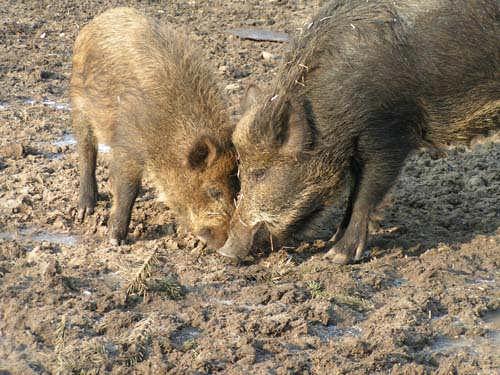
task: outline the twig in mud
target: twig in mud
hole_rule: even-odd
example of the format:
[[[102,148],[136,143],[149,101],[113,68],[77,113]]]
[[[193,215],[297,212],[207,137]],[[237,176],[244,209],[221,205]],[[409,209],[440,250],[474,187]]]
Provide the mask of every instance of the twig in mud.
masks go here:
[[[286,275],[293,272],[294,268],[296,265],[292,256],[287,256],[286,258],[280,257],[278,261],[271,263],[270,267],[271,267],[270,281],[276,282],[282,279]]]
[[[371,310],[374,306],[371,302],[364,298],[350,295],[342,294],[337,294],[332,296],[333,300],[336,304],[349,306],[359,311],[364,311]]]
[[[184,291],[182,287],[173,276],[168,275],[161,278],[157,277],[152,277],[152,275],[159,263],[158,254],[158,249],[155,249],[151,255],[146,260],[140,268],[135,274],[134,278],[130,281],[126,289],[125,296],[125,300],[126,302],[129,296],[135,294],[143,297],[147,296],[148,292],[160,293],[170,299],[179,299],[184,296]]]
[[[153,319],[149,317],[138,322],[129,334],[125,335],[119,340],[121,345],[127,349],[126,353],[121,355],[121,360],[124,361],[127,366],[133,366],[144,360],[148,352],[152,337]]]
[[[57,352],[57,348],[63,346],[64,344],[65,337],[66,333],[66,315],[63,315],[60,322],[56,328],[55,335],[56,333],[55,346]]]
[[[295,80],[295,83],[303,87],[305,87],[305,84],[304,83],[299,81],[300,80]]]
[[[71,374],[69,373],[96,375],[102,373],[103,366],[108,359],[110,354],[104,341],[96,338],[89,341],[79,342],[78,345],[68,345],[61,349],[58,355],[58,362],[57,374]]]
[[[144,296],[146,295],[148,288],[146,283],[152,272],[159,262],[157,248],[153,252],[143,264],[127,287],[126,292],[126,298],[132,294],[138,294]]]
[[[184,291],[182,287],[173,277],[169,276],[165,276],[165,277],[161,279],[156,281],[154,285],[150,289],[153,291],[161,293],[166,295],[170,299],[179,299],[184,296]]]
[[[55,346],[54,350],[57,355],[58,369],[58,373],[61,373],[63,369],[67,367],[67,361],[65,357],[62,352],[63,352],[65,340],[66,332],[66,315],[63,315],[55,331]]]

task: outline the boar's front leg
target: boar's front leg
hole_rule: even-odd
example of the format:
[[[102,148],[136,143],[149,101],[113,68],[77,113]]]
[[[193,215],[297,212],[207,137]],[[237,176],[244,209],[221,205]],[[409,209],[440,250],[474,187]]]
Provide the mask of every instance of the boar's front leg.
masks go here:
[[[142,173],[142,166],[138,161],[134,160],[127,150],[117,149],[113,149],[112,161],[110,167],[110,174],[112,197],[112,207],[108,227],[110,243],[113,245],[120,245],[124,243],[126,238],[130,221],[132,208],[140,188]]]
[[[352,213],[354,207],[354,203],[358,194],[360,171],[359,167],[355,161],[353,161],[348,178],[349,179],[348,184],[349,182],[348,190],[349,188],[347,204],[342,220],[338,227],[336,232],[330,240],[331,244],[336,244],[343,237],[351,219]]]
[[[331,259],[337,264],[347,264],[361,259],[367,243],[369,218],[372,212],[381,201],[396,179],[409,152],[413,148],[410,141],[411,137],[406,133],[404,128],[389,128],[375,129],[360,136],[357,144],[356,161],[351,170],[353,174],[350,194],[346,212],[337,232],[332,239],[336,243],[324,257]]]
[[[85,216],[90,215],[94,212],[97,198],[97,185],[95,172],[96,168],[97,148],[97,142],[95,138],[91,127],[85,115],[79,110],[75,108],[72,113],[72,123],[74,132],[77,142],[77,148],[79,163],[79,200],[77,217],[77,221],[83,221]]]

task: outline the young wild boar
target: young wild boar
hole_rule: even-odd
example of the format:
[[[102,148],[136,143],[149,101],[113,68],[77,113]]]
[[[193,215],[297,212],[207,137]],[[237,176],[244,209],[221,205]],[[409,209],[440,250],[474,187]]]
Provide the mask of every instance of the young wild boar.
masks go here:
[[[111,146],[110,180],[113,199],[108,227],[111,244],[119,244],[125,241],[133,205],[144,173],[150,175],[154,184],[165,197],[167,204],[177,213],[178,219],[211,247],[221,247],[226,238],[237,185],[235,176],[236,160],[231,138],[230,121],[220,97],[215,79],[200,57],[201,53],[192,47],[188,38],[130,8],[116,8],[100,15],[82,29],[75,43],[71,84],[72,121],[78,144],[80,177],[79,220],[92,213],[96,203],[97,189],[95,173],[98,142]]]
[[[498,116],[500,105],[499,57],[500,53],[499,6],[497,0],[372,0],[336,0],[328,3],[307,27],[302,36],[296,41],[269,94],[260,101],[253,103],[237,125],[233,138],[240,160],[241,195],[231,223],[229,238],[219,252],[228,257],[243,258],[249,250],[254,233],[261,224],[265,224],[273,235],[285,239],[320,214],[335,198],[347,181],[350,188],[347,208],[336,233],[331,240],[335,244],[326,256],[338,263],[347,263],[361,258],[367,241],[367,230],[370,214],[380,202],[397,177],[409,153],[420,147],[441,147],[453,142],[468,142],[472,137],[499,128]]]

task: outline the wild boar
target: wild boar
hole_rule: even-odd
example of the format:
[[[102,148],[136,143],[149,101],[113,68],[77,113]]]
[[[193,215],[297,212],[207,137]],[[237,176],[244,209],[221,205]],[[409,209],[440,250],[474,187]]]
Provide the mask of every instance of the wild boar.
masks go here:
[[[236,156],[231,140],[232,127],[215,79],[200,53],[184,33],[174,31],[171,26],[162,25],[131,8],[116,8],[101,14],[82,29],[75,42],[70,93],[72,108],[72,120],[79,159],[80,186],[78,219],[82,220],[95,209],[97,193],[95,170],[98,142],[111,147],[110,175],[112,198],[112,208],[108,225],[111,244],[121,244],[126,238],[132,209],[144,174],[149,175],[154,185],[164,195],[167,205],[176,212],[178,219],[211,247],[220,247],[226,240],[230,217],[234,209],[234,199],[238,185],[236,175]]]
[[[229,238],[218,253],[233,258],[243,258],[249,251],[254,233],[260,225],[265,225],[276,237],[285,239],[321,213],[347,185],[349,196],[345,213],[332,240],[333,246],[326,256],[341,265],[360,259],[366,247],[369,217],[396,179],[409,153],[420,147],[439,148],[455,142],[469,142],[473,137],[499,128],[498,118],[500,98],[499,61],[500,50],[499,7],[497,0],[372,0],[336,0],[328,3],[297,38],[268,94],[263,96],[251,87],[247,101],[251,104],[235,128],[233,140],[240,159],[241,194],[231,224]]]

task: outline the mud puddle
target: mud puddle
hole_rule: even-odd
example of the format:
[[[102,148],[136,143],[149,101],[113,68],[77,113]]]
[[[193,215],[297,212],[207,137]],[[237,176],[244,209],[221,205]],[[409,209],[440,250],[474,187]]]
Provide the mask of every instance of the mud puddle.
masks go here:
[[[488,354],[496,353],[500,355],[499,351],[500,337],[500,331],[495,331],[487,334],[483,337],[460,337],[458,338],[442,337],[437,338],[432,346],[431,346],[429,351],[435,354],[456,354],[463,351],[475,354]]]
[[[340,328],[334,325],[329,325],[316,324],[308,326],[308,333],[315,336],[319,337],[322,342],[327,342],[332,340],[341,338],[345,336],[358,337],[361,333],[361,329],[357,327]]]
[[[194,346],[196,346],[195,340],[203,333],[200,329],[190,326],[186,326],[174,332],[170,337],[173,346],[178,349],[189,349]]]
[[[56,110],[63,111],[70,111],[71,109],[70,104],[65,102],[58,102],[51,100],[45,99],[41,101],[37,101],[37,100],[30,98],[28,98],[21,101],[25,105],[31,106],[42,105]],[[6,106],[8,106],[8,103],[5,103]]]
[[[43,106],[44,105],[57,110],[66,111],[70,111],[71,109],[70,104],[66,103],[61,103],[49,100],[46,100],[42,101]]]
[[[231,29],[227,31],[228,33],[236,36],[242,39],[257,41],[262,41],[282,43],[289,42],[291,37],[287,33],[271,31],[272,30],[259,29],[251,28],[253,29],[241,28],[236,29]]]
[[[446,355],[449,354],[456,354],[460,352],[465,352],[477,355],[491,355],[500,356],[500,310],[487,313],[481,318],[484,322],[483,327],[487,330],[485,334],[481,336],[466,336],[452,337],[444,336],[438,337],[430,347],[428,351],[434,354]]]
[[[76,140],[72,134],[65,134],[63,137],[56,141],[52,142],[52,145],[60,147],[68,146],[72,146],[76,145]],[[99,144],[98,147],[98,152],[101,153],[109,153],[111,152],[111,148],[107,145],[103,144]]]
[[[0,232],[0,240],[16,241],[27,242],[45,242],[72,247],[77,245],[80,241],[78,236],[66,233],[61,233],[46,231],[41,229],[33,228],[27,228],[23,229],[20,229],[15,232],[4,231]]]

